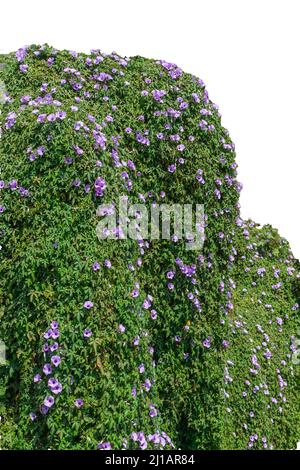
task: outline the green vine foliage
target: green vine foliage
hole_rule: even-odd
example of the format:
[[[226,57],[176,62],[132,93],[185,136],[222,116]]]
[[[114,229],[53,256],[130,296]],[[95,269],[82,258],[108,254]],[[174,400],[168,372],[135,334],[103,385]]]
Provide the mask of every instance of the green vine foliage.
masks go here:
[[[34,45],[0,57],[0,80],[6,87],[1,101],[0,178],[0,337],[6,346],[7,360],[0,368],[1,446],[7,449],[148,449],[155,448],[208,449],[294,449],[299,436],[299,366],[297,362],[297,332],[299,320],[299,263],[292,255],[288,245],[270,225],[260,228],[252,221],[242,221],[239,215],[239,191],[234,146],[202,81],[170,63],[136,57],[129,59],[95,50],[89,55]],[[99,219],[98,206],[117,207],[120,196],[126,197],[129,205],[143,203],[149,210],[156,204],[203,204],[205,213],[205,241],[202,250],[186,250],[186,240],[122,239],[118,231],[115,239],[98,239],[96,229]]]

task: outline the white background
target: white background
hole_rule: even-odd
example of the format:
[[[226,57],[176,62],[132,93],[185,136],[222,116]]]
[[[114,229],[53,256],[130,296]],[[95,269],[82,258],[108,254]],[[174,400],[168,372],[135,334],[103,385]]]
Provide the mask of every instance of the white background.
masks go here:
[[[224,125],[228,128],[236,146],[239,169],[239,179],[245,185],[241,195],[242,217],[251,218],[260,223],[270,223],[279,229],[280,234],[289,240],[294,254],[300,259],[299,215],[300,139],[300,69],[299,65],[300,31],[299,22],[300,0],[129,0],[52,0],[48,2],[31,0],[18,1],[9,0],[0,3],[0,52],[11,52],[24,45],[47,43],[55,47],[87,52],[92,48],[99,48],[107,53],[115,51],[125,56],[141,55],[150,58],[163,59],[176,63],[186,71],[195,74],[205,81],[212,100],[220,106]]]

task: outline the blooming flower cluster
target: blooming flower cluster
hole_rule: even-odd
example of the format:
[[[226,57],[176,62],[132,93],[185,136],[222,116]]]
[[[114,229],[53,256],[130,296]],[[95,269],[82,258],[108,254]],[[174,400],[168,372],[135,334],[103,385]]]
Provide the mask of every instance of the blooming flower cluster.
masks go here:
[[[58,395],[62,392],[63,388],[62,384],[59,381],[54,375],[56,373],[55,369],[60,365],[61,359],[60,355],[58,353],[60,347],[58,341],[57,341],[60,336],[59,325],[57,321],[52,321],[48,330],[46,330],[43,336],[46,341],[43,345],[42,350],[47,362],[45,362],[42,368],[42,376],[39,372],[33,377],[33,382],[37,384],[41,382],[46,383],[50,393],[45,398],[43,402],[40,406],[40,413],[44,415],[48,413],[55,403],[55,397],[52,395]],[[31,412],[30,416],[33,421],[38,416],[33,412]]]

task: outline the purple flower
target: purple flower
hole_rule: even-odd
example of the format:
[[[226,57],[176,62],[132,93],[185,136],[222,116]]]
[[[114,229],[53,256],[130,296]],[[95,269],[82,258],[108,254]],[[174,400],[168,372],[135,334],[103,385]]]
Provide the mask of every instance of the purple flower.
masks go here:
[[[108,259],[107,258],[104,262],[104,266],[108,268],[111,268],[112,264],[110,260]]]
[[[21,103],[24,104],[29,104],[27,103],[31,100],[31,96],[27,95],[25,95],[21,97]]]
[[[199,98],[198,94],[194,93],[191,94],[193,95],[191,95],[193,99],[195,102],[195,103],[199,103],[200,102],[200,98]]]
[[[37,415],[33,412],[32,411],[29,415],[29,416],[32,422],[33,421],[37,418]]]
[[[58,383],[59,383],[57,379],[53,377],[51,377],[48,381],[48,387],[51,388],[52,388],[58,385]]]
[[[200,121],[199,124],[200,129],[204,130],[206,129],[208,124],[207,121],[205,121],[204,119]]]
[[[39,115],[38,114],[37,121],[39,123],[45,122],[45,121],[47,117],[48,116],[44,113]]]
[[[74,403],[74,404],[77,408],[81,408],[84,404],[84,401],[83,400],[79,398],[80,399],[76,399]]]
[[[43,404],[40,406],[40,410],[41,414],[45,415],[49,411],[49,407]]]
[[[41,375],[40,374],[36,374],[34,377],[33,381],[35,382],[33,383],[36,383],[40,381],[41,379]]]
[[[17,180],[14,179],[12,180],[8,183],[9,188],[12,190],[13,190],[17,189],[18,185]]]
[[[52,390],[50,391],[56,395],[58,395],[62,390],[62,386],[58,381],[58,380],[53,377],[51,377],[48,381],[48,387]]]
[[[74,187],[79,187],[81,184],[81,180],[78,178],[77,178],[72,182],[74,183],[72,183]]]
[[[104,450],[111,450],[111,446],[110,442],[100,442],[102,443],[98,443],[97,447],[99,448],[97,449]]]
[[[266,269],[264,268],[260,268],[257,270],[257,274],[263,276],[266,271]]]
[[[144,364],[140,364],[138,368],[138,369],[141,374],[145,372],[145,368]]]
[[[59,330],[55,329],[56,330],[52,330],[52,336],[51,334],[52,339],[57,339],[60,335]]]
[[[161,102],[162,98],[166,95],[166,91],[164,90],[153,90],[152,95],[154,99],[155,100],[159,102]]]
[[[88,300],[86,302],[85,300],[84,306],[83,304],[84,308],[89,309],[91,309],[94,305],[92,301]]]
[[[155,405],[150,404],[152,405],[149,405],[150,410],[149,415],[152,418],[157,416],[157,411],[155,407],[153,406]]]
[[[65,119],[67,115],[65,111],[58,111],[56,114],[56,118],[60,119],[61,120]]]
[[[146,298],[143,303],[142,305],[144,309],[149,309],[151,306],[151,300],[148,298]]]
[[[124,333],[126,329],[124,325],[120,324],[119,323],[118,330],[122,333]]]
[[[12,112],[8,113],[8,114],[6,118],[5,128],[8,129],[12,128],[15,125],[17,116],[16,113]]]
[[[43,367],[43,371],[45,375],[50,375],[52,373],[52,369],[51,365],[47,363],[47,365],[46,363]]]
[[[46,397],[44,401],[44,405],[49,408],[50,408],[54,405],[55,401],[55,399],[51,396],[47,396],[49,397]]]
[[[79,155],[79,156],[83,154],[84,153],[83,151],[79,146],[75,145],[73,147],[77,155]]]
[[[56,355],[55,355],[51,357],[51,361],[54,366],[56,367],[60,364],[61,360],[60,356]]]
[[[50,347],[50,351],[53,352],[58,349],[59,346],[57,342],[53,343]]]
[[[94,271],[96,271],[100,269],[100,265],[99,262],[94,262],[96,263],[93,263],[92,267]]]
[[[106,187],[106,183],[104,179],[100,177],[98,177],[95,181],[94,185],[95,191],[95,193],[96,197],[100,197],[103,196],[104,191]]]
[[[205,348],[210,348],[211,344],[211,340],[210,338],[206,338],[203,342],[204,343],[202,343]]]
[[[62,389],[62,386],[58,381],[57,385],[51,388],[52,393],[56,394],[56,395],[60,393],[61,393]]]
[[[172,164],[168,166],[168,170],[170,173],[174,173],[176,170],[176,164]]]
[[[89,329],[85,329],[83,333],[83,336],[87,338],[91,337],[92,335],[92,331]]]
[[[45,339],[50,339],[52,336],[52,329],[50,329],[46,331],[43,336],[44,336]]]
[[[157,318],[157,311],[154,309],[152,309],[150,313],[151,313],[151,318],[154,320],[158,319]]]
[[[131,161],[133,160],[128,160],[127,164],[128,168],[129,168],[134,171],[136,168],[134,162]]]
[[[47,117],[47,121],[52,122],[54,122],[56,119],[56,115],[53,113],[49,114]]]
[[[150,391],[151,387],[151,383],[149,379],[146,379],[143,385],[145,389],[147,392]]]
[[[134,289],[131,294],[133,298],[135,298],[139,296],[139,290],[138,289]]]
[[[19,61],[17,62],[23,62],[27,54],[26,47],[26,46],[22,48],[19,48],[15,55],[17,60]]]

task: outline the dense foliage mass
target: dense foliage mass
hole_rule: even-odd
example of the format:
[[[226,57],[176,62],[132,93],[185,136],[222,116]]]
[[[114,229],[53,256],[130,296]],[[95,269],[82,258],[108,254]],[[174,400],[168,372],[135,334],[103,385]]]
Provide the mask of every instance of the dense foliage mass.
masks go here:
[[[1,418],[1,443],[5,449],[137,449],[168,448],[197,449],[270,449],[295,448],[299,435],[299,367],[297,363],[297,330],[299,319],[299,262],[293,258],[288,245],[269,225],[259,229],[254,223],[241,221],[238,202],[241,184],[237,182],[234,146],[226,130],[222,127],[218,107],[210,100],[203,82],[170,63],[136,57],[129,59],[95,50],[89,55],[34,45],[0,57],[2,86],[0,160],[0,337],[6,346],[7,360],[0,368]],[[205,204],[205,241],[202,251],[186,250],[186,241],[173,236],[170,240],[124,239],[118,226],[110,228],[116,239],[99,239],[96,229],[99,219],[98,205],[107,204],[106,212],[114,213],[121,195],[130,205],[142,203],[149,209],[157,204]],[[139,210],[134,210],[131,219],[138,224]]]

